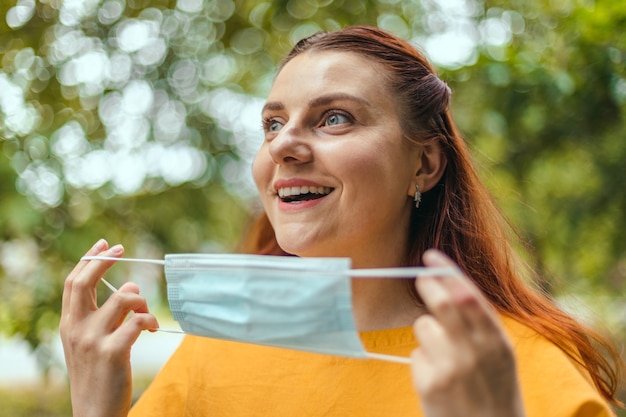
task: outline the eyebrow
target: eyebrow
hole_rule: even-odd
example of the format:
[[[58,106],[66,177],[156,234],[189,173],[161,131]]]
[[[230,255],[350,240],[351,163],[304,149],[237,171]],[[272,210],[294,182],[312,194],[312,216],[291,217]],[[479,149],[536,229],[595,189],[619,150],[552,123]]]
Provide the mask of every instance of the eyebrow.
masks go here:
[[[335,101],[354,101],[365,105],[370,107],[370,103],[364,98],[345,93],[334,93],[315,98],[310,101],[309,104],[310,107],[317,107],[326,105],[331,103]]]
[[[336,101],[352,101],[360,103],[370,107],[370,103],[364,98],[345,93],[334,93],[314,98],[309,101],[309,107],[317,107],[324,106]],[[262,109],[262,113],[268,110],[277,111],[284,110],[285,106],[282,102],[278,101],[273,102],[267,102]]]

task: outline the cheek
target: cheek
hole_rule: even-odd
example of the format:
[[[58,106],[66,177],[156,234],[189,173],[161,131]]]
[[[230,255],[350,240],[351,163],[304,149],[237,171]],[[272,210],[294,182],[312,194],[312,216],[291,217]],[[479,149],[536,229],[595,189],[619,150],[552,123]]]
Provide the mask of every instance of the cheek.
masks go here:
[[[349,158],[345,158],[341,166],[343,180],[354,185],[347,190],[354,190],[354,194],[349,198],[370,199],[405,202],[408,186],[414,176],[413,168],[408,162],[407,155],[392,151],[390,148],[378,149],[374,148],[367,152],[352,152]]]
[[[253,178],[258,189],[260,190],[267,185],[267,183],[271,174],[272,163],[266,150],[262,147],[256,155],[252,165],[252,172]]]
[[[370,183],[379,185],[382,183],[394,181],[401,171],[400,165],[401,165],[399,158],[393,158],[390,154],[389,149],[381,149],[373,148],[366,151],[354,151],[346,152],[345,155],[350,155],[342,160],[341,169],[347,179],[361,183]]]

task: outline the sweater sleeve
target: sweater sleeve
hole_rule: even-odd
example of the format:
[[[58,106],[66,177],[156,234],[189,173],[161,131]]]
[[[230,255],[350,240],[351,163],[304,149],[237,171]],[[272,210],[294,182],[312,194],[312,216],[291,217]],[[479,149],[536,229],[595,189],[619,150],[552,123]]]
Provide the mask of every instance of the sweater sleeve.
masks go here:
[[[187,396],[189,391],[189,382],[190,360],[193,356],[195,348],[195,338],[186,335],[180,345],[155,378],[150,385],[133,406],[128,417],[180,417],[184,416]]]

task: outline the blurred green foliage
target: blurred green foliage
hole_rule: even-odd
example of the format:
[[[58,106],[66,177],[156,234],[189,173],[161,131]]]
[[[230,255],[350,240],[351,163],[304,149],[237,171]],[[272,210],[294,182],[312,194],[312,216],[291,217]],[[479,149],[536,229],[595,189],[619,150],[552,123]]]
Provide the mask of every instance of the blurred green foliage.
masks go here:
[[[0,390],[0,405],[2,403],[3,415],[14,417],[66,417],[72,415],[72,411],[69,396],[66,392],[59,389],[14,389],[10,390]]]
[[[431,56],[454,91],[453,108],[456,120],[473,149],[483,176],[516,228],[534,249],[533,266],[547,278],[547,286],[571,309],[571,292],[581,299],[620,337],[626,334],[626,241],[622,233],[626,228],[626,130],[623,120],[626,104],[626,10],[621,3],[608,0],[502,0],[407,1],[389,0],[280,0],[264,2],[245,0],[96,0],[72,2],[59,0],[3,0],[0,4],[0,218],[0,332],[21,335],[35,347],[48,341],[49,330],[57,326],[63,279],[81,254],[100,237],[126,245],[129,255],[157,258],[168,252],[232,251],[251,214],[258,208],[246,167],[260,139],[258,105],[269,89],[277,62],[297,40],[318,30],[333,30],[349,24],[377,25],[413,41]]]

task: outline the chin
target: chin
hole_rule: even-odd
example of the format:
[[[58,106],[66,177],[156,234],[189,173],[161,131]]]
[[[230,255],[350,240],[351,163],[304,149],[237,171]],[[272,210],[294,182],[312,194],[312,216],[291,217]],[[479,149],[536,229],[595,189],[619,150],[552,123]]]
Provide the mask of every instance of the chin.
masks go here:
[[[343,250],[334,249],[326,245],[316,244],[306,244],[303,239],[299,239],[295,242],[292,240],[288,241],[280,240],[279,238],[278,242],[279,246],[286,252],[292,255],[300,257],[307,257],[311,258],[318,257],[351,257]]]
[[[337,247],[338,242],[336,233],[331,232],[328,227],[324,227],[320,228],[319,225],[314,225],[301,223],[297,224],[282,224],[274,229],[276,240],[281,249],[289,254],[301,257],[334,257],[341,256],[337,252],[346,252]]]
[[[281,249],[287,253],[291,255],[297,256],[300,257],[312,257],[314,256],[310,254],[310,251],[308,251],[301,247],[301,245],[293,245],[281,242],[282,241],[278,240],[278,243]]]
[[[332,256],[328,254],[322,254],[322,251],[315,247],[315,245],[311,245],[306,243],[306,239],[290,238],[289,239],[281,238],[277,236],[277,242],[281,249],[289,254],[294,255],[300,257],[311,257]]]

